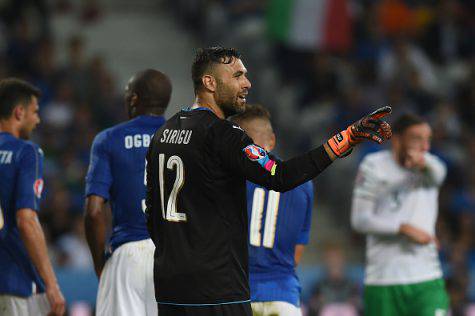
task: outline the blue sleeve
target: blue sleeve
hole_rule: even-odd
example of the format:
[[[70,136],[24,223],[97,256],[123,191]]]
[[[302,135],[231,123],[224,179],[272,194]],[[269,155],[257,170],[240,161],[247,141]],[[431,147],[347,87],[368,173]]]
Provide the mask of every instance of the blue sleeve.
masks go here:
[[[111,156],[108,144],[107,133],[102,132],[96,136],[93,142],[91,150],[89,166],[86,178],[86,196],[97,195],[102,197],[107,200],[109,199],[110,188],[112,184],[111,161]]]
[[[313,183],[310,181],[304,184],[304,189],[306,194],[307,202],[305,219],[300,232],[297,240],[297,244],[301,244],[305,245],[308,244],[310,232],[312,218],[312,214],[314,199]]]
[[[18,157],[18,166],[17,181],[15,189],[15,209],[18,210],[24,208],[28,208],[39,212],[39,204],[43,188],[42,170],[43,164],[43,155],[41,149],[30,143],[23,147]]]

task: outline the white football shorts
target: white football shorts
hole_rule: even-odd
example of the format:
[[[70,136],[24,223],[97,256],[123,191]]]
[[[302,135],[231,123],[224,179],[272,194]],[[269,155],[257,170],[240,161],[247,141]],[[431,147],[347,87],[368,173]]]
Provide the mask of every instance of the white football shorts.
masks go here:
[[[286,316],[302,316],[302,312],[300,308],[294,305],[287,302],[279,301],[273,301],[269,302],[252,302],[251,305],[253,313],[261,316],[269,316],[273,315]]]
[[[153,266],[154,262],[154,253],[155,247],[151,239],[125,243],[113,252],[112,256],[107,261],[105,265],[100,278],[96,306],[96,314],[99,316],[121,316],[142,315],[146,316],[151,315],[155,316],[158,315],[158,310],[154,292]]]
[[[43,294],[35,294],[29,297],[22,297],[7,295],[0,295],[0,315],[17,316],[33,315],[38,316],[46,316],[50,311],[50,305],[47,299],[46,294],[42,293]]]

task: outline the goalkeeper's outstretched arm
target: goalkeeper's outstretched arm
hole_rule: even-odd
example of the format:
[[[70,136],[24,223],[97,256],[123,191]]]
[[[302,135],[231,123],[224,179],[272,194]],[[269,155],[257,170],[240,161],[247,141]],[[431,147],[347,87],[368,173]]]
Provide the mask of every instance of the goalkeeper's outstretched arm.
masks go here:
[[[211,131],[216,135],[211,139],[219,139],[220,143],[209,145],[219,150],[215,153],[226,167],[250,181],[275,191],[284,192],[314,178],[337,158],[345,157],[351,153],[353,147],[364,140],[370,140],[380,144],[391,137],[391,129],[388,123],[380,120],[391,112],[391,107],[383,107],[352,124],[348,128],[332,137],[322,145],[304,154],[285,161],[280,161],[271,156],[263,149],[256,145],[252,141],[237,125],[229,126],[230,122],[221,122]]]

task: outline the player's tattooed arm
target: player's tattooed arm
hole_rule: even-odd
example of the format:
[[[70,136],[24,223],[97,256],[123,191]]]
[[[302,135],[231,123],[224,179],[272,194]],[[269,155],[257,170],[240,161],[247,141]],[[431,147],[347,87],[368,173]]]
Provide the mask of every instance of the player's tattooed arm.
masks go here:
[[[104,210],[105,198],[95,195],[91,195],[86,198],[85,229],[86,237],[91,254],[93,259],[95,271],[98,278],[100,278],[101,273],[105,263],[105,249],[107,229],[107,218]]]
[[[49,258],[44,233],[38,219],[37,213],[31,209],[24,208],[17,211],[16,216],[17,225],[22,239],[27,250],[28,254],[41,277],[45,283],[46,289],[46,294],[51,307],[51,315],[64,315],[65,309],[65,301],[60,289]]]

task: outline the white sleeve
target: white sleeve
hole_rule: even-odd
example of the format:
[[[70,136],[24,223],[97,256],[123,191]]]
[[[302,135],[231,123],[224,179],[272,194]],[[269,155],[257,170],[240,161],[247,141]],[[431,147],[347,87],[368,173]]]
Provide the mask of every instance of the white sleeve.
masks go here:
[[[353,194],[351,217],[351,225],[355,231],[366,234],[397,234],[399,230],[400,222],[394,219],[388,220],[388,218],[376,212],[376,200],[382,193],[383,187],[382,182],[377,175],[377,166],[367,159],[365,159],[360,166],[357,177]]]
[[[425,155],[426,167],[423,171],[424,180],[424,184],[428,186],[436,186],[440,187],[445,179],[447,173],[447,169],[444,163],[441,159],[434,155],[428,153]]]

